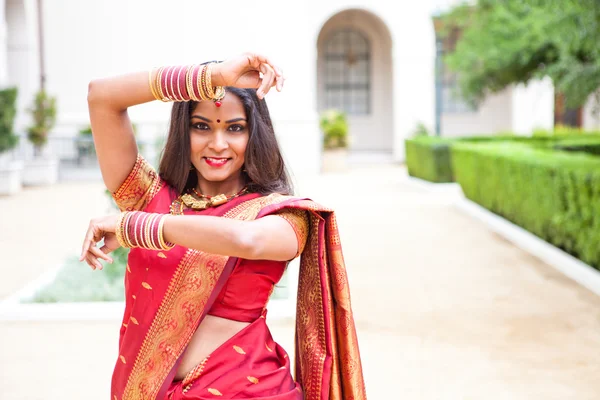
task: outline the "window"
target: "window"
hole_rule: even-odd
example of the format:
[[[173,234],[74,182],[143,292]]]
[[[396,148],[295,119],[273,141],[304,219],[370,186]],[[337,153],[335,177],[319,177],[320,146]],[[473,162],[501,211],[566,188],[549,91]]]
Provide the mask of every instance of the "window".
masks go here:
[[[438,84],[442,86],[438,92],[441,93],[441,113],[467,113],[477,111],[462,99],[458,82],[458,75],[450,70],[444,65],[443,60],[445,53],[453,51],[456,45],[456,42],[461,34],[455,30],[445,38],[438,42],[442,44],[437,56],[443,59],[437,62],[440,81]]]
[[[365,36],[354,30],[342,30],[332,34],[325,43],[325,105],[328,109],[332,108],[344,111],[350,115],[365,115],[370,113],[370,45]]]

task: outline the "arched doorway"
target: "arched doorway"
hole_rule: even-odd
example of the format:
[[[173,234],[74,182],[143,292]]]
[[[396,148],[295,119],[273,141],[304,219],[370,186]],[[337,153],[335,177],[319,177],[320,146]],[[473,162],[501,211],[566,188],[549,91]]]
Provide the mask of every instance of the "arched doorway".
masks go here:
[[[319,111],[333,108],[345,111],[348,115],[350,127],[350,149],[353,153],[362,152],[392,153],[394,143],[393,120],[393,85],[392,40],[388,29],[382,20],[373,14],[364,10],[352,9],[340,12],[330,18],[322,27],[318,37],[317,82],[317,106]]]

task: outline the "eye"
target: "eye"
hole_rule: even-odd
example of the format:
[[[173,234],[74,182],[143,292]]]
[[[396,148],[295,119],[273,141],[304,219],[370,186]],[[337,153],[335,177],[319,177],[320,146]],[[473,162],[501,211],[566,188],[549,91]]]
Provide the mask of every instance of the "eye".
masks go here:
[[[228,130],[234,132],[241,132],[245,130],[245,126],[244,126],[240,124],[233,124],[229,126]]]
[[[192,124],[192,128],[199,130],[209,130],[209,127],[206,123],[202,122],[198,122],[200,123],[196,123]]]

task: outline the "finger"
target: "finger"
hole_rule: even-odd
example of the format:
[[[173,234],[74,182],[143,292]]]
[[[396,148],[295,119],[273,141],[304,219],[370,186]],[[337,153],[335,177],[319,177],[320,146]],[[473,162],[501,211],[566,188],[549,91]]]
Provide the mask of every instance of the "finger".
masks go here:
[[[111,263],[113,262],[111,258],[104,251],[100,249],[95,246],[93,246],[89,248],[89,252],[90,252],[95,256],[98,258],[101,258]],[[106,248],[108,252],[108,249],[104,245],[103,248]]]
[[[82,251],[80,257],[80,261],[84,261],[83,260],[89,248],[93,243],[93,229],[90,227],[86,233],[82,247]]]
[[[102,264],[100,262],[93,253],[89,252],[88,253],[87,259],[90,260],[90,261],[94,267],[94,269],[97,269],[102,270],[103,268]]]
[[[261,71],[263,74],[262,84],[259,90],[263,98],[269,91],[273,84],[274,79],[275,75],[273,70],[271,66],[267,64],[261,64]]]
[[[255,53],[248,53],[249,59],[253,59],[250,63],[255,69],[260,69],[261,65],[265,64],[271,67],[277,77],[283,77],[283,70],[275,63],[274,63],[272,59],[261,54]]]
[[[248,58],[249,64],[256,69],[260,68],[261,64],[266,64],[273,65],[272,61],[267,57],[261,54],[255,53],[245,53]]]
[[[92,270],[96,270],[96,267],[92,257],[89,253],[87,253],[85,258],[85,262],[90,266]]]
[[[277,91],[281,92],[282,91],[285,78],[282,76],[277,76],[276,81],[276,87]]]
[[[114,250],[109,249],[107,245],[103,245],[100,249],[104,254],[108,254],[112,252]],[[114,261],[112,258],[111,256],[111,260]]]

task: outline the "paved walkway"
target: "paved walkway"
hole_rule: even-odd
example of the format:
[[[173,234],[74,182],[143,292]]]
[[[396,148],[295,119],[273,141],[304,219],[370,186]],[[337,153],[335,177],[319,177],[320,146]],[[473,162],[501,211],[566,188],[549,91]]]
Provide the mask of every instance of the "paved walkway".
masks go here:
[[[476,221],[454,209],[445,197],[422,192],[405,183],[403,168],[382,166],[300,181],[300,193],[337,209],[349,276],[369,399],[497,399],[592,400],[600,397],[600,298],[501,238]],[[0,398],[14,400],[107,399],[111,370],[115,359],[118,322],[0,322]],[[107,210],[100,183],[71,185],[65,184],[48,189],[34,189],[9,198],[0,198],[0,273],[0,298],[4,297],[78,250],[88,219]],[[292,320],[271,322],[275,338],[286,348],[292,349]]]

